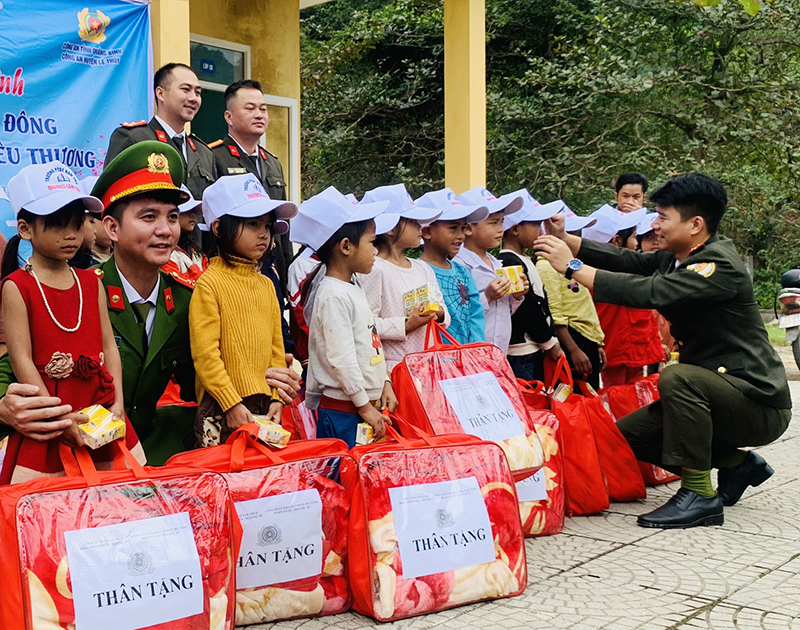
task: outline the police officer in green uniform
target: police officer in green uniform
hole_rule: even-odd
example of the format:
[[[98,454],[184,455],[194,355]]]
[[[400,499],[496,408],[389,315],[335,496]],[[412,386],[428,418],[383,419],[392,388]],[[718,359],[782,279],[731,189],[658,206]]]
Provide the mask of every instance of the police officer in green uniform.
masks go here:
[[[267,131],[269,120],[267,107],[260,83],[253,80],[244,80],[231,84],[225,91],[226,110],[224,115],[229,131],[226,137],[209,144],[216,162],[218,176],[252,173],[260,180],[271,199],[286,200],[286,184],[281,164],[276,157],[258,144],[260,139]],[[282,283],[285,287],[288,267],[292,258],[292,248],[287,233],[276,238],[275,257],[275,264]]]
[[[199,80],[190,67],[179,63],[170,63],[159,69],[154,75],[154,88],[157,105],[157,114],[149,122],[143,121],[124,123],[111,134],[106,160],[107,164],[127,147],[145,140],[157,140],[168,144],[177,150],[181,157],[184,168],[183,182],[196,199],[201,199],[203,190],[216,180],[216,169],[213,156],[208,146],[194,134],[186,134],[184,127],[193,120],[202,102]]]
[[[659,215],[653,224],[662,249],[649,253],[633,252],[564,233],[563,217],[549,221],[547,234],[536,241],[536,251],[559,272],[593,290],[595,300],[639,308],[654,308],[664,315],[679,346],[679,364],[665,367],[659,381],[660,400],[621,419],[618,425],[638,458],[681,474],[681,488],[665,505],[638,518],[638,524],[646,527],[675,528],[723,524],[723,506],[734,506],[747,487],[761,484],[772,475],[772,469],[756,451],[745,451],[739,447],[765,445],[777,439],[787,428],[791,415],[791,400],[783,364],[771,346],[754,297],[751,280],[732,242],[715,234],[727,206],[727,195],[721,183],[703,174],[690,173],[673,178],[650,196]],[[718,487],[715,492],[711,482],[711,468],[718,468]]]

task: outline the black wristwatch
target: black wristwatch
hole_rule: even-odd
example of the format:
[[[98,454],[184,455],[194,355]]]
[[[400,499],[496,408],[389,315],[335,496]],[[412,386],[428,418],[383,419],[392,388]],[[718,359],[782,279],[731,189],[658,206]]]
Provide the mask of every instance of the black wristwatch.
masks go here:
[[[583,265],[582,261],[576,258],[574,258],[569,261],[565,274],[565,279],[572,279],[574,273],[582,269]]]

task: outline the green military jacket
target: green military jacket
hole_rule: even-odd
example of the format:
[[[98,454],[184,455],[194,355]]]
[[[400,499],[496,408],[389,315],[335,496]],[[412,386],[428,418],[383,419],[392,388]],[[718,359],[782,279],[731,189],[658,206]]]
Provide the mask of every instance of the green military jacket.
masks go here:
[[[201,200],[203,191],[217,179],[216,167],[213,154],[207,145],[198,137],[194,134],[189,134],[187,138],[186,152],[189,160],[185,163],[184,183],[189,189],[195,199]],[[177,149],[176,145],[169,140],[169,135],[154,117],[149,122],[141,121],[134,123],[124,123],[112,133],[105,162],[107,164],[123,150],[132,145],[145,140],[158,140],[167,143]],[[184,155],[179,149],[179,155]]]
[[[584,239],[577,258],[598,269],[594,284],[594,300],[638,308],[654,308],[670,322],[672,334],[679,346],[680,363],[687,363],[715,371],[750,398],[775,408],[791,408],[791,400],[783,364],[770,343],[754,297],[752,283],[733,242],[723,237],[712,236],[701,246],[697,248],[676,268],[674,254],[662,250],[650,253],[636,252]]]
[[[277,200],[286,200],[286,182],[284,178],[283,170],[278,158],[262,147],[258,147],[260,174],[253,159],[244,153],[236,142],[229,134],[224,139],[218,140],[209,144],[215,159],[218,176],[233,175],[251,173],[257,177],[261,182],[270,198]],[[288,267],[292,259],[292,247],[287,233],[276,237],[275,258],[275,265],[285,292]]]
[[[108,311],[122,362],[123,388],[125,410],[143,446],[149,463],[160,465],[171,455],[192,447],[194,442],[192,433],[195,408],[157,410],[157,403],[173,375],[180,386],[182,400],[195,401],[195,371],[190,352],[188,314],[191,290],[167,274],[160,272],[160,286],[152,334],[147,353],[143,351],[141,334],[134,314],[125,294],[113,257],[97,269],[106,290]],[[0,361],[0,396],[4,395],[10,383],[16,382],[8,355],[4,355]],[[0,435],[8,433],[8,427],[2,427]]]
[[[145,354],[140,331],[134,312],[126,297],[113,256],[99,267],[108,298],[108,312],[121,358],[126,412],[142,443],[149,462],[161,464],[170,455],[185,450],[191,426],[172,426],[156,410],[157,403],[173,375],[180,388],[182,400],[195,401],[195,372],[190,350],[188,315],[192,290],[164,272],[160,272],[160,286],[151,338]],[[184,420],[185,425],[194,414],[194,410]]]

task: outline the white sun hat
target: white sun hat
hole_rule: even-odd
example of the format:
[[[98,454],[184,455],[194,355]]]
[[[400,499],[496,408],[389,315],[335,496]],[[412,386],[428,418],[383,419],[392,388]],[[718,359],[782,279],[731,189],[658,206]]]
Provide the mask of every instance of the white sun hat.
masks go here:
[[[49,215],[77,200],[82,201],[86,211],[100,214],[103,210],[103,204],[99,199],[84,192],[74,172],[61,162],[54,161],[43,164],[32,164],[21,169],[8,183],[6,191],[16,217],[22,209],[39,216]]]

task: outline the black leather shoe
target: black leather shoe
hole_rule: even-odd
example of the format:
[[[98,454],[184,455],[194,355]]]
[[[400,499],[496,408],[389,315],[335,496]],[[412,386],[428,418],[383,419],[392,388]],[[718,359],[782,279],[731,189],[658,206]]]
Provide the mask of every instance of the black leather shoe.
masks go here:
[[[718,494],[712,497],[702,497],[693,491],[680,488],[674,496],[664,505],[649,513],[638,517],[637,524],[643,527],[671,529],[686,528],[703,525],[722,525],[724,521],[723,506]]]
[[[744,462],[734,468],[718,470],[718,494],[724,506],[732,506],[736,504],[748,486],[756,487],[772,476],[774,471],[760,455],[754,451],[749,451],[748,455]]]

